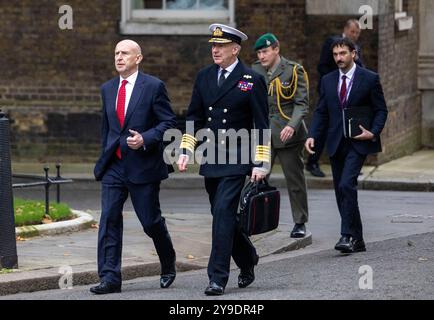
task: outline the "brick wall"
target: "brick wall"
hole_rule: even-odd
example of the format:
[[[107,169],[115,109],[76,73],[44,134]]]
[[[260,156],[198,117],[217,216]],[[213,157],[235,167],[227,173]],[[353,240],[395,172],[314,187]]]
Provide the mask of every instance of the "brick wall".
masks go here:
[[[253,48],[256,39],[264,33],[271,32],[281,41],[281,53],[288,58],[304,63],[307,56],[306,51],[307,37],[305,34],[306,17],[305,0],[293,0],[289,1],[279,0],[270,0],[266,1],[260,0],[238,0],[236,8],[237,26],[248,33],[249,38],[243,46],[242,57],[247,62],[255,61],[257,58]]]
[[[113,51],[115,43],[125,38],[118,33],[118,23],[121,14],[120,1],[95,1],[73,0],[67,2],[74,8],[74,30],[61,31],[58,27],[58,8],[65,2],[53,0],[32,1],[28,0],[12,0],[0,6],[0,42],[2,73],[0,80],[0,106],[9,113],[12,123],[13,160],[37,159],[41,161],[54,159],[81,160],[94,160],[99,152],[100,103],[99,85],[116,75],[113,64]],[[249,35],[250,39],[244,44],[240,59],[249,64],[257,58],[252,48],[257,37],[266,32],[273,32],[282,41],[282,55],[304,64],[311,78],[312,110],[314,105],[317,78],[316,71],[320,48],[326,36],[342,32],[342,23],[348,17],[336,16],[306,16],[304,0],[236,0],[236,20],[238,27]],[[385,134],[386,142],[394,147],[385,146],[387,151],[384,159],[394,157],[399,141],[405,144],[416,141],[418,128],[417,117],[421,115],[412,95],[416,90],[416,73],[411,69],[416,63],[417,41],[416,30],[396,35],[393,26],[392,15],[381,18],[375,31],[364,31],[361,38],[365,63],[374,70],[381,66],[380,73],[384,79],[388,100],[392,101],[392,116]],[[145,58],[141,65],[141,70],[154,75],[166,82],[174,110],[181,119],[188,105],[195,76],[199,69],[212,62],[207,36],[128,36],[142,46]],[[408,9],[415,19],[417,6],[414,0]],[[412,83],[408,86],[402,85],[407,81]]]
[[[363,30],[360,38],[363,60],[367,68],[379,73],[381,78],[389,113],[389,117],[382,135],[383,152],[377,155],[368,157],[368,162],[372,164],[381,163],[413,152],[421,148],[421,105],[417,85],[418,26],[418,5],[417,0],[410,0],[404,1],[404,9],[414,20],[414,27],[409,31],[397,31],[395,26],[393,1],[389,0],[389,14],[374,17],[374,30]],[[306,32],[308,38],[307,51],[313,54],[313,58],[308,58],[306,67],[309,71],[311,82],[311,105],[313,110],[318,99],[317,88],[318,74],[316,70],[323,41],[328,35],[342,33],[342,23],[352,17],[348,16],[322,16],[312,15],[307,17]],[[322,161],[328,161],[324,155]]]
[[[13,160],[30,158],[42,161],[49,159],[62,159],[64,155],[87,159],[96,157],[99,143],[100,110],[99,85],[114,74],[112,70],[112,43],[117,38],[116,29],[117,16],[109,13],[119,11],[119,3],[112,1],[73,1],[67,2],[74,8],[74,29],[70,31],[63,31],[58,28],[59,10],[64,1],[48,1],[13,0],[0,6],[0,28],[2,32],[0,39],[2,74],[0,81],[0,106],[7,111],[12,121],[11,128]],[[111,14],[114,19],[106,19]]]
[[[418,0],[406,0],[404,8],[409,16],[413,16],[414,22],[413,28],[408,31],[398,31],[395,24],[393,13],[380,17],[378,26],[379,32],[378,67],[389,111],[388,121],[382,135],[384,148],[384,152],[378,155],[378,161],[382,162],[411,153],[419,149],[421,145],[421,104],[417,83],[418,29]],[[390,7],[394,1],[389,1]]]
[[[309,58],[307,60],[306,69],[308,70],[310,78],[311,104],[313,110],[318,100],[317,87],[319,76],[317,71],[321,50],[324,42],[328,37],[336,35],[342,35],[343,31],[343,27],[346,21],[351,18],[359,18],[355,16],[331,15],[326,16],[314,15],[307,16],[306,31],[307,37],[309,40],[306,45],[306,50],[308,53]],[[362,30],[359,40],[359,44],[362,49],[362,58],[364,63],[367,68],[377,72],[378,68],[378,28],[374,28],[373,30]],[[374,18],[374,26],[378,24],[378,18]]]
[[[353,18],[359,18],[355,16],[335,15],[320,16],[322,15],[307,15],[306,31],[307,37],[309,40],[306,45],[306,50],[308,54],[307,64],[305,66],[309,74],[310,82],[310,113],[308,119],[308,123],[310,123],[312,115],[317,104],[319,97],[317,89],[319,77],[317,69],[318,64],[322,47],[324,42],[328,37],[342,34],[344,25],[347,20]],[[362,30],[358,43],[362,49],[362,58],[366,68],[378,72],[378,26],[378,17],[374,17],[374,26],[373,30]],[[322,155],[321,162],[329,162],[328,158],[325,150]],[[376,157],[370,157],[368,160],[369,163],[376,163]]]
[[[124,37],[118,34],[118,23],[121,14],[120,1],[91,1],[75,0],[67,2],[74,9],[74,30],[63,31],[58,28],[58,8],[65,2],[51,0],[35,1],[12,0],[0,7],[0,28],[5,36],[0,39],[0,64],[8,66],[0,79],[0,104],[9,114],[12,121],[12,146],[14,159],[36,158],[42,161],[63,156],[70,160],[87,158],[94,159],[98,153],[99,144],[100,108],[99,85],[116,75],[113,64],[113,46]],[[130,36],[142,46],[145,58],[140,69],[154,75],[166,82],[174,110],[181,118],[188,105],[195,76],[199,69],[212,62],[207,36]],[[304,21],[305,0],[287,1],[283,0],[261,1],[237,0],[236,5],[236,19],[239,27],[251,37],[244,46],[241,57],[249,65],[256,58],[252,49],[256,36],[272,30],[284,41],[284,51],[295,53],[293,58],[304,59]],[[86,148],[77,148],[83,142]]]

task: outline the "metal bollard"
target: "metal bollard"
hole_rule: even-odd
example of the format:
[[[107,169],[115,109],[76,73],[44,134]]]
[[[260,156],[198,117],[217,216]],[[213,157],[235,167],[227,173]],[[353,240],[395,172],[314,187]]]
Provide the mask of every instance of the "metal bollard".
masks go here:
[[[56,202],[59,203],[60,203],[60,184],[57,184],[56,187]],[[56,179],[57,181],[61,179],[60,170],[61,164],[59,163],[56,164],[57,174]]]
[[[13,269],[18,268],[18,263],[15,228],[13,205],[12,182],[11,166],[10,145],[9,119],[6,118],[5,114],[0,111],[0,269],[4,268]]]
[[[45,215],[48,216],[49,214],[49,189],[51,185],[48,174],[49,168],[46,164],[46,166],[44,166],[45,176],[45,182],[46,180],[45,189]]]

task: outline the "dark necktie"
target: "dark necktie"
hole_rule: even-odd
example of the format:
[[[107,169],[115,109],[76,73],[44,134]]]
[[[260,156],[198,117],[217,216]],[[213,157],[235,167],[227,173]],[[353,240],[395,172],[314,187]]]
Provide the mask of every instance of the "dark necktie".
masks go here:
[[[347,78],[344,74],[342,77],[342,83],[340,93],[340,99],[341,107],[343,108],[346,101],[347,91],[346,78]]]
[[[220,76],[218,80],[218,87],[221,87],[223,83],[226,79],[225,75],[227,71],[228,70],[222,69],[221,72]]]
[[[126,92],[126,85],[128,82],[127,80],[123,80],[120,88],[118,93],[117,102],[117,106],[116,111],[117,115],[120,125],[121,129],[123,127],[125,118],[125,112]],[[116,154],[119,159],[121,159],[121,155],[120,148],[119,146],[116,151]]]

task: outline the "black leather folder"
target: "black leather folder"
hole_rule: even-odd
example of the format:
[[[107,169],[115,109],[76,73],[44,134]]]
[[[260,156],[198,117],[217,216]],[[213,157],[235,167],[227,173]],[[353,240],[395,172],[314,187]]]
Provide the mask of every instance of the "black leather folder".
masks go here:
[[[354,106],[343,109],[344,132],[344,136],[348,138],[352,138],[361,134],[362,132],[359,126],[363,126],[365,129],[370,130],[372,125],[373,115],[372,106]]]

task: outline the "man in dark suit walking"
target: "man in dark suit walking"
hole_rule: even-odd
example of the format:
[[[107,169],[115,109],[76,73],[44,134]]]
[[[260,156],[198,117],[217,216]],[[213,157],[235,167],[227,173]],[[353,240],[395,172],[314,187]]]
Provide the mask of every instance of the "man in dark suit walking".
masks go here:
[[[338,207],[341,217],[341,238],[334,248],[344,253],[360,252],[366,250],[363,238],[362,225],[358,204],[357,189],[357,179],[368,154],[381,152],[380,135],[386,122],[388,112],[378,74],[357,66],[355,62],[356,50],[354,43],[346,38],[337,40],[332,46],[334,59],[339,69],[325,76],[321,84],[320,99],[314,114],[308,138],[305,144],[306,149],[310,154],[314,154],[316,150],[316,141],[323,139],[327,134],[327,148],[332,169],[335,192]],[[347,108],[369,109],[372,115],[370,119],[370,127],[366,128],[360,125],[361,134],[351,138],[347,134],[344,136],[345,127],[342,110]]]
[[[171,108],[165,85],[161,80],[138,71],[138,67],[143,58],[140,47],[135,41],[125,40],[118,43],[115,50],[115,65],[119,76],[102,85],[101,92],[103,105],[102,124],[102,153],[96,164],[94,172],[96,179],[102,182],[102,211],[100,221],[98,239],[98,273],[102,283],[89,290],[96,294],[105,294],[121,291],[121,270],[123,222],[122,213],[124,203],[130,194],[132,203],[145,233],[153,240],[161,265],[160,287],[168,288],[176,277],[175,252],[164,219],[161,215],[159,200],[159,190],[160,182],[168,177],[168,168],[163,159],[163,135],[166,130],[175,127],[176,117]]]
[[[239,30],[220,24],[214,24],[209,27],[213,35],[211,39],[214,64],[201,70],[197,76],[186,118],[187,122],[193,122],[195,131],[202,129],[200,134],[188,131],[184,134],[181,146],[182,152],[178,161],[178,167],[181,172],[186,171],[189,159],[195,156],[196,137],[205,136],[203,143],[206,149],[203,155],[208,160],[202,161],[200,172],[205,178],[205,186],[209,197],[213,219],[212,228],[212,247],[208,267],[209,286],[204,290],[206,295],[222,295],[228,282],[231,256],[239,268],[238,287],[245,288],[255,280],[254,268],[259,258],[254,247],[247,236],[237,228],[236,217],[241,192],[245,183],[246,176],[251,174],[251,180],[263,180],[270,169],[261,165],[270,164],[270,147],[265,136],[268,132],[268,113],[267,90],[264,78],[243,64],[238,58],[241,48],[241,41],[247,39],[246,35]],[[251,133],[253,128],[257,129],[256,136],[258,142],[255,146],[256,151],[254,160],[249,156],[253,137]],[[235,136],[241,132],[239,139]]]
[[[318,94],[320,90],[322,78],[329,73],[338,69],[333,56],[332,46],[335,41],[341,38],[349,38],[355,45],[356,50],[355,61],[358,66],[364,67],[361,55],[361,49],[357,42],[361,33],[361,28],[358,20],[354,19],[348,19],[345,24],[342,35],[339,35],[328,37],[323,44],[317,69],[319,74],[318,87]],[[306,164],[306,170],[310,172],[313,176],[320,177],[326,177],[319,165],[319,161],[323,150],[324,149],[326,137],[320,141],[316,141],[316,153],[313,155],[309,155]]]

